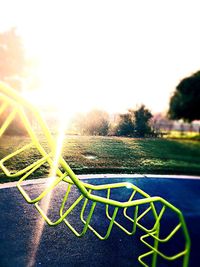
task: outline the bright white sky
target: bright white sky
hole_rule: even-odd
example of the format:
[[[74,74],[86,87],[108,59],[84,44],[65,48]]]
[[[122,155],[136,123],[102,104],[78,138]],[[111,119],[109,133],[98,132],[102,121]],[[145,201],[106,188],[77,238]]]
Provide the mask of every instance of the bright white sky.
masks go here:
[[[103,0],[99,1],[91,0],[70,1],[64,0],[0,0],[0,30],[2,31],[12,26],[16,26],[24,40],[28,53],[39,57],[41,64],[40,72],[43,80],[43,92],[39,98],[48,102],[58,100],[69,112],[80,111],[86,111],[96,107],[112,112],[121,112],[143,103],[153,112],[165,111],[168,106],[169,98],[180,79],[200,69],[200,36],[199,32],[200,20],[199,12],[200,8],[200,2],[192,0],[185,1],[181,0],[134,0],[119,1]],[[48,95],[44,89],[48,90]]]

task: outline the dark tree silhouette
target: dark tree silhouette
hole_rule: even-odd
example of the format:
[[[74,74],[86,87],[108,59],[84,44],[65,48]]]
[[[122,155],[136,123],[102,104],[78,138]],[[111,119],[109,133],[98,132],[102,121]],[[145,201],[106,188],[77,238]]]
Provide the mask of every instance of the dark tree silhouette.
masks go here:
[[[138,137],[144,137],[150,135],[152,132],[150,125],[149,127],[149,122],[150,120],[153,116],[149,110],[143,105],[140,108],[135,111],[133,111],[134,115],[135,131],[135,135]]]
[[[117,126],[116,127],[115,131],[115,135],[120,136],[130,136],[130,137],[134,136],[134,125],[132,115],[130,111],[128,113],[124,114],[120,114],[119,122]]]
[[[186,121],[190,122],[194,120],[199,120],[200,118],[200,70],[189,77],[183,79],[178,85],[173,95],[170,100],[169,109],[168,114],[170,118],[175,120],[178,119],[183,119]]]
[[[141,137],[147,137],[151,135],[152,133],[151,127],[149,126],[149,122],[152,117],[152,115],[150,111],[143,105],[141,105],[137,110],[133,110],[131,109],[127,111],[129,112],[125,114],[121,114],[120,117],[118,125],[116,127],[115,134],[119,136]]]

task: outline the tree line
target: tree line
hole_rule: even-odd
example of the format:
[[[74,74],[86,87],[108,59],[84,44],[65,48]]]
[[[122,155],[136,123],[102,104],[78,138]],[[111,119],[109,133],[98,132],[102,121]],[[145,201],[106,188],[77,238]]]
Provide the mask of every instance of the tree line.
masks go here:
[[[140,137],[149,137],[155,135],[154,131],[150,125],[150,120],[153,116],[149,110],[142,104],[139,108],[135,109],[129,109],[127,113],[115,115],[115,118],[110,118],[109,114],[104,111],[98,110],[93,110],[85,114],[79,114],[73,121],[73,127],[75,131],[81,134],[86,135],[92,135],[103,136],[110,135],[117,136]]]

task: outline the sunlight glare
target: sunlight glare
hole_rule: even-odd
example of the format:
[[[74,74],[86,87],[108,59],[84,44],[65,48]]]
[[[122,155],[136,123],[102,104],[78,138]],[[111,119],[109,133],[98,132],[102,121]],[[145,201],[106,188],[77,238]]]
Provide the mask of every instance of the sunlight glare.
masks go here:
[[[126,186],[127,189],[131,189],[132,188],[132,184],[131,183],[127,183]]]
[[[59,167],[59,160],[62,153],[63,144],[65,136],[65,126],[63,123],[63,113],[61,109],[60,111],[59,122],[60,122],[59,126],[59,130],[57,136],[55,145],[53,153],[53,164],[51,168],[49,173],[49,177],[46,182],[45,185],[46,187],[50,187],[54,182],[57,178],[57,170]],[[40,217],[37,221],[35,229],[37,229],[37,233],[34,233],[34,237],[32,241],[33,245],[33,249],[32,249],[30,254],[29,259],[28,267],[32,267],[35,266],[36,262],[36,257],[38,248],[40,244],[41,239],[45,224],[44,218]],[[46,215],[47,215],[49,208],[52,196],[52,189],[43,200],[41,203],[41,207]]]
[[[57,176],[56,172],[59,165],[59,159],[61,155],[62,151],[63,144],[64,138],[64,130],[62,127],[63,124],[61,124],[60,130],[58,134],[57,140],[55,148],[54,155],[53,165],[50,171],[49,178],[47,179],[46,186],[47,187],[51,186],[54,182],[57,177]],[[34,233],[34,237],[32,241],[33,245],[33,248],[29,257],[29,260],[28,267],[32,267],[35,266],[35,263],[37,251],[40,244],[41,239],[44,228],[45,222],[44,220],[41,216],[37,221],[35,229],[37,229],[37,233]],[[49,207],[51,200],[52,195],[52,191],[50,191],[41,204],[41,208],[42,208],[45,214],[47,214],[49,209]]]
[[[28,55],[37,57],[40,66],[39,75],[42,79],[41,95],[47,95],[43,99],[43,104],[54,101],[54,105],[66,106],[68,113],[88,111],[94,108],[104,109],[109,112],[121,112],[140,104],[146,105],[153,112],[161,112],[168,107],[168,101],[176,86],[182,78],[189,75],[199,69],[199,61],[198,54],[200,43],[198,32],[199,18],[199,4],[197,0],[187,1],[167,1],[163,4],[160,0],[144,1],[126,1],[110,0],[94,1],[90,0],[82,1],[66,1],[62,0],[56,1],[39,0],[31,1],[22,0],[16,1],[8,0],[2,3],[0,14],[0,29],[16,26],[23,39]],[[59,95],[61,100],[57,101]]]

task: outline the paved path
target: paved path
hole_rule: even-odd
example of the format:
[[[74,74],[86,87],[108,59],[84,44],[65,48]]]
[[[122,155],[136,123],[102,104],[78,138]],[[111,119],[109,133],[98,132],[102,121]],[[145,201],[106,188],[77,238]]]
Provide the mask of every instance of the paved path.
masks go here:
[[[9,186],[1,185],[0,194],[0,267],[14,267],[37,266],[52,267],[56,266],[83,267],[105,267],[116,266],[120,267],[133,266],[140,266],[137,261],[138,255],[145,249],[139,240],[139,232],[134,236],[128,236],[118,229],[114,228],[108,240],[104,241],[100,241],[89,230],[84,237],[80,239],[74,236],[66,226],[62,223],[56,227],[50,227],[44,223],[34,206],[26,203],[16,187],[11,184]],[[199,250],[198,243],[200,239],[200,232],[199,228],[200,222],[200,180],[189,177],[186,179],[167,178],[163,179],[147,177],[131,178],[131,176],[125,176],[122,181],[128,181],[133,183],[148,193],[153,196],[158,195],[164,198],[177,207],[183,212],[187,223],[192,242],[192,249],[190,261],[190,267],[197,267]],[[49,209],[55,217],[56,208],[60,203],[60,199],[65,187],[61,186],[51,201],[51,207],[53,204],[53,209]],[[26,189],[31,190],[33,195],[44,186],[43,181],[38,181],[35,183],[27,183]],[[117,182],[121,181],[118,177],[113,179],[101,176],[101,179],[91,178],[89,182],[96,184],[100,183],[104,183],[108,181]],[[105,222],[99,212],[94,219],[103,227]],[[72,223],[79,226],[78,210],[72,219]],[[169,267],[175,265],[163,264],[162,266]]]

